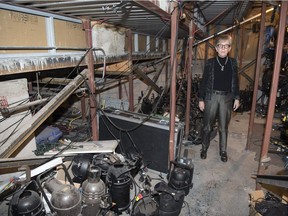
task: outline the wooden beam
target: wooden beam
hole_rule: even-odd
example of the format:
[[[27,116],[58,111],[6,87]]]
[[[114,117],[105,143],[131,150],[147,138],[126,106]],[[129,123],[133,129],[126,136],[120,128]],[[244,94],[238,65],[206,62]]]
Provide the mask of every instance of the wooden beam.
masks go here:
[[[111,73],[109,74],[117,73],[118,75],[119,71],[121,74],[122,72],[124,76],[125,75],[129,74],[129,68],[128,61],[121,61],[123,62],[114,63],[116,64],[107,65],[106,68],[106,73]],[[102,74],[102,68],[98,68],[100,69],[97,69],[97,73],[101,72]]]
[[[88,71],[89,70],[85,69],[69,83],[53,98],[39,111],[33,116],[32,117],[29,122],[9,138],[12,140],[10,146],[1,153],[0,158],[8,158],[16,155],[14,155],[18,148],[22,147],[22,146],[27,138],[32,135],[37,128],[64,102],[85,80],[87,77]]]
[[[160,87],[157,87],[159,86],[144,73],[142,72],[140,68],[135,68],[134,71],[139,77],[143,79],[143,82],[147,84],[147,85],[152,87],[154,91],[155,90],[158,94],[161,94],[162,91]]]

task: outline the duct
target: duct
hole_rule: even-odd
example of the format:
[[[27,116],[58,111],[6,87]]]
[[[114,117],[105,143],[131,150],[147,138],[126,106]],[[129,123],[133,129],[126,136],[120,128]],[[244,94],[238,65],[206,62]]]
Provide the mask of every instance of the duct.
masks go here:
[[[85,69],[78,75],[65,87],[53,98],[39,111],[33,116],[29,122],[16,133],[12,135],[10,139],[12,139],[13,140],[8,148],[3,151],[0,156],[2,158],[14,156],[14,155],[18,148],[22,147],[22,146],[24,142],[51,114],[70,96],[85,80],[87,77],[88,71],[89,70]]]

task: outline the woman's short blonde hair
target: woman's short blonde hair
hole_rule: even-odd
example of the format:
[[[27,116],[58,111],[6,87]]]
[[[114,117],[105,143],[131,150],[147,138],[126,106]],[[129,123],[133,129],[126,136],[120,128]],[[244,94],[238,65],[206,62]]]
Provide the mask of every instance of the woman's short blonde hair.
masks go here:
[[[221,34],[223,35],[220,35],[216,38],[215,45],[219,44],[220,41],[228,41],[230,46],[232,43],[232,37],[230,35],[226,34]]]

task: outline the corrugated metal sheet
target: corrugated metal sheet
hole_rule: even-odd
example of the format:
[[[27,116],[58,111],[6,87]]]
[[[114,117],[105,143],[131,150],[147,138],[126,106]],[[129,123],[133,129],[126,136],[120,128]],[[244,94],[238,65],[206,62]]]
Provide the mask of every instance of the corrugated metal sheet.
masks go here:
[[[197,1],[196,4],[197,7],[201,12],[204,18],[206,23],[209,22],[210,24],[223,25],[231,26],[240,21],[242,21],[246,14],[247,9],[251,6],[252,2],[253,1],[229,1],[225,0],[227,1]],[[217,15],[221,14],[221,16]]]

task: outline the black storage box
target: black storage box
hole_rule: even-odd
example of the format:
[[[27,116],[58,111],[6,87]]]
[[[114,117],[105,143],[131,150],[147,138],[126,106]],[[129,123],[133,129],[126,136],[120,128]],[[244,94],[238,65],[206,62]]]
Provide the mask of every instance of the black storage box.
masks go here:
[[[167,173],[169,168],[169,134],[170,136],[169,127],[169,122],[160,117],[153,117],[146,121],[144,121],[149,115],[134,113],[126,111],[122,111],[114,109],[106,109],[105,112],[99,115],[99,140],[104,140],[119,139],[120,143],[115,151],[119,153],[125,152],[127,156],[132,155],[139,152],[148,168],[165,173]],[[180,145],[182,141],[184,130],[184,123],[175,123],[175,137],[174,146],[175,160],[178,156],[180,151]],[[118,128],[121,128],[121,133]],[[129,132],[125,132],[126,129]]]

